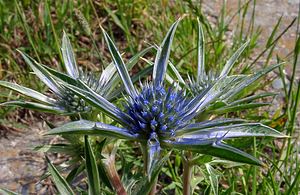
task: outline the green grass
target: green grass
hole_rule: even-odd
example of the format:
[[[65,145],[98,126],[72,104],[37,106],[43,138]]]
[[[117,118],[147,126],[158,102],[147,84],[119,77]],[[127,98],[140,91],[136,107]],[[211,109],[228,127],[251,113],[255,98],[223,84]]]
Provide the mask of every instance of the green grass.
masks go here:
[[[232,113],[231,115],[249,119],[258,119],[291,137],[286,140],[273,141],[268,139],[247,140],[242,143],[237,140],[232,143],[242,148],[251,151],[253,155],[264,160],[266,167],[242,166],[235,164],[212,165],[218,176],[218,190],[220,194],[230,194],[238,192],[242,194],[297,194],[300,187],[300,171],[298,155],[299,150],[298,131],[296,125],[300,94],[300,83],[296,79],[296,69],[300,48],[300,37],[296,37],[294,50],[287,56],[282,59],[276,58],[274,51],[283,35],[291,33],[290,28],[296,25],[298,31],[293,33],[299,34],[299,16],[289,24],[283,23],[281,16],[262,47],[258,41],[264,27],[255,28],[255,7],[256,1],[239,1],[238,10],[229,11],[223,6],[213,24],[204,12],[202,7],[190,0],[172,2],[143,0],[94,1],[90,0],[80,1],[42,1],[38,2],[28,0],[8,2],[0,0],[0,79],[13,81],[34,89],[47,90],[32,74],[28,74],[29,70],[15,49],[20,48],[38,61],[61,70],[63,69],[60,48],[60,38],[64,29],[67,33],[75,50],[78,62],[84,68],[98,71],[110,61],[99,26],[100,25],[107,30],[117,44],[126,59],[150,44],[160,42],[170,25],[181,15],[186,17],[179,26],[175,36],[175,41],[171,54],[172,61],[182,73],[192,75],[196,71],[197,63],[196,43],[197,35],[197,16],[202,22],[206,39],[206,66],[215,70],[220,70],[230,55],[244,42],[249,39],[251,44],[239,60],[238,64],[244,64],[243,69],[236,65],[232,71],[236,73],[259,69],[257,62],[264,58],[262,67],[270,65],[273,60],[283,61],[293,64],[291,79],[288,84],[283,73],[284,66],[279,72],[284,85],[283,93],[286,102],[278,110],[278,115],[270,115],[266,109]],[[179,152],[174,151],[161,176],[166,178],[160,182],[162,195],[181,191],[182,164]],[[195,181],[195,193],[210,193],[215,186],[212,178],[208,178],[203,165],[196,168]],[[128,144],[122,143],[117,158],[133,159],[134,164],[135,154],[128,151]],[[261,82],[251,86],[251,91],[255,89],[264,89],[269,82]],[[1,102],[15,97],[7,91],[1,92]],[[0,113],[0,118],[5,118],[13,109],[1,108]],[[251,15],[250,22],[246,20],[246,13]],[[142,68],[144,64],[140,63],[138,67]],[[228,35],[229,30],[235,33]],[[231,25],[234,21],[238,25]],[[132,167],[139,167],[137,163]],[[121,164],[116,164],[119,169]],[[279,27],[283,27],[281,32]],[[244,93],[248,93],[247,88]]]

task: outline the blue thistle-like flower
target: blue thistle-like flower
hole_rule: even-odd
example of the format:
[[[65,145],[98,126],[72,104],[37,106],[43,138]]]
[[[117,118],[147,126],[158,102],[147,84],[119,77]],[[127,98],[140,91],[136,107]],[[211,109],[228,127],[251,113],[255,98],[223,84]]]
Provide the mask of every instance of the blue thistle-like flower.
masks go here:
[[[74,133],[88,135],[95,135],[108,136],[116,138],[139,141],[146,150],[147,160],[147,170],[149,177],[160,158],[160,151],[167,148],[185,150],[216,156],[230,160],[259,165],[260,161],[248,154],[235,148],[225,144],[224,140],[237,137],[251,137],[256,136],[284,137],[284,135],[273,129],[258,123],[243,123],[246,121],[239,119],[217,119],[204,121],[195,123],[194,118],[202,113],[209,105],[213,103],[221,96],[227,93],[233,88],[240,85],[246,77],[239,75],[228,76],[222,73],[214,82],[197,94],[192,97],[185,93],[185,90],[176,85],[167,86],[164,82],[164,78],[166,73],[171,45],[179,20],[172,25],[160,47],[158,47],[153,69],[152,82],[141,85],[140,92],[135,88],[120,54],[112,41],[103,29],[105,39],[119,75],[123,82],[125,90],[128,96],[125,96],[124,111],[114,105],[98,94],[89,89],[85,90],[71,85],[66,84],[65,86],[81,98],[85,99],[89,103],[119,123],[121,127],[87,120],[81,120],[69,123],[51,130],[48,134],[65,134]]]
[[[134,98],[130,97],[127,99],[126,112],[132,119],[130,122],[129,129],[130,127],[134,134],[139,134],[140,137],[149,138],[152,133],[156,133],[160,137],[174,137],[177,129],[181,128],[187,125],[189,121],[183,117],[188,110],[188,103],[190,102],[190,98],[185,96],[185,92],[183,90],[179,90],[174,86],[169,87],[167,91],[162,87],[154,87],[151,82],[150,84],[147,83],[142,89],[139,95]]]

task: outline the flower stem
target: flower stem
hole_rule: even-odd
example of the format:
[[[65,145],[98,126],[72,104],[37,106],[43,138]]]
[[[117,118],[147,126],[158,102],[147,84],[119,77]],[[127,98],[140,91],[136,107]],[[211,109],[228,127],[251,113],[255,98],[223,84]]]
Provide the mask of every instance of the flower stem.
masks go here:
[[[116,191],[117,194],[120,195],[127,195],[127,194],[123,185],[117,172],[115,165],[115,159],[113,155],[110,155],[105,161],[105,166],[106,172],[111,184]]]
[[[189,151],[187,151],[186,154],[186,158],[183,159],[183,195],[190,195],[191,193],[191,185],[190,185],[192,174],[192,167],[193,167],[190,163],[190,159],[192,155],[193,154]]]
[[[149,194],[150,195],[155,195],[156,191],[156,187],[158,178],[156,178],[151,190]]]
[[[148,159],[148,154],[147,147],[145,143],[142,143],[141,146],[143,156],[144,166],[143,164],[144,168],[143,166],[144,170],[144,175],[147,176]],[[150,190],[149,195],[155,195],[156,191],[156,187],[158,178],[155,178],[155,182],[153,184],[151,191]]]

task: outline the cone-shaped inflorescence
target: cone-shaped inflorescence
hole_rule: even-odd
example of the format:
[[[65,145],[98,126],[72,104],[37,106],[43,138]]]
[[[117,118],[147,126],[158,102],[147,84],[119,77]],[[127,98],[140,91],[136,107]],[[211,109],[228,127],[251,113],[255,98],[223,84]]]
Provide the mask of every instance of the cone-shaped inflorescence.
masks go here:
[[[149,84],[147,83],[142,89],[140,93],[137,97],[133,98],[128,98],[126,108],[126,112],[130,115],[133,120],[131,122],[130,127],[133,132],[142,136],[147,139],[151,136],[152,133],[156,133],[160,137],[171,137],[175,136],[176,129],[181,128],[186,125],[188,121],[182,119],[187,111],[190,100],[186,98],[183,90],[177,90],[175,86],[168,87],[168,91],[161,86],[155,88],[151,83]]]
[[[92,110],[91,106],[87,105],[85,100],[81,98],[76,95],[71,91],[69,90],[64,90],[66,91],[62,94],[57,96],[59,96],[58,104],[68,111],[69,112],[88,112]]]
[[[217,74],[211,71],[201,77],[201,79],[195,80],[194,78],[190,78],[189,76],[189,81],[188,85],[189,89],[192,93],[193,94],[198,94],[202,93],[205,89],[207,89],[213,85],[218,79],[218,78]]]

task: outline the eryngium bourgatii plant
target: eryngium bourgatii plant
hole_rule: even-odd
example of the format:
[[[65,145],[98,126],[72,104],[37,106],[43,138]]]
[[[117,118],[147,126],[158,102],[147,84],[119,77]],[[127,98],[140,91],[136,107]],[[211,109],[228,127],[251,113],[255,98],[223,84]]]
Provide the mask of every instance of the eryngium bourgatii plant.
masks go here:
[[[76,95],[83,99],[90,105],[102,111],[120,125],[116,125],[106,124],[99,121],[79,120],[65,124],[50,131],[46,134],[72,134],[97,135],[130,140],[140,142],[143,149],[146,169],[146,173],[151,180],[153,170],[155,170],[162,157],[162,150],[176,149],[206,154],[234,161],[258,165],[262,164],[259,160],[248,154],[225,143],[227,139],[241,137],[259,137],[263,136],[274,137],[285,137],[283,134],[271,128],[259,123],[246,123],[240,119],[221,119],[207,120],[200,122],[195,122],[195,118],[203,113],[207,107],[217,101],[221,96],[230,92],[231,90],[246,84],[247,75],[236,75],[228,76],[224,74],[217,77],[210,86],[193,96],[189,95],[186,89],[179,87],[178,82],[168,85],[164,81],[168,64],[171,45],[179,20],[171,26],[160,47],[158,47],[153,69],[152,80],[140,85],[140,89],[136,88],[131,80],[128,72],[119,52],[108,34],[103,30],[105,38],[115,66],[124,85],[127,95],[124,96],[125,101],[123,110],[110,102],[101,95],[89,90],[84,89],[64,83],[64,87],[71,91]]]

